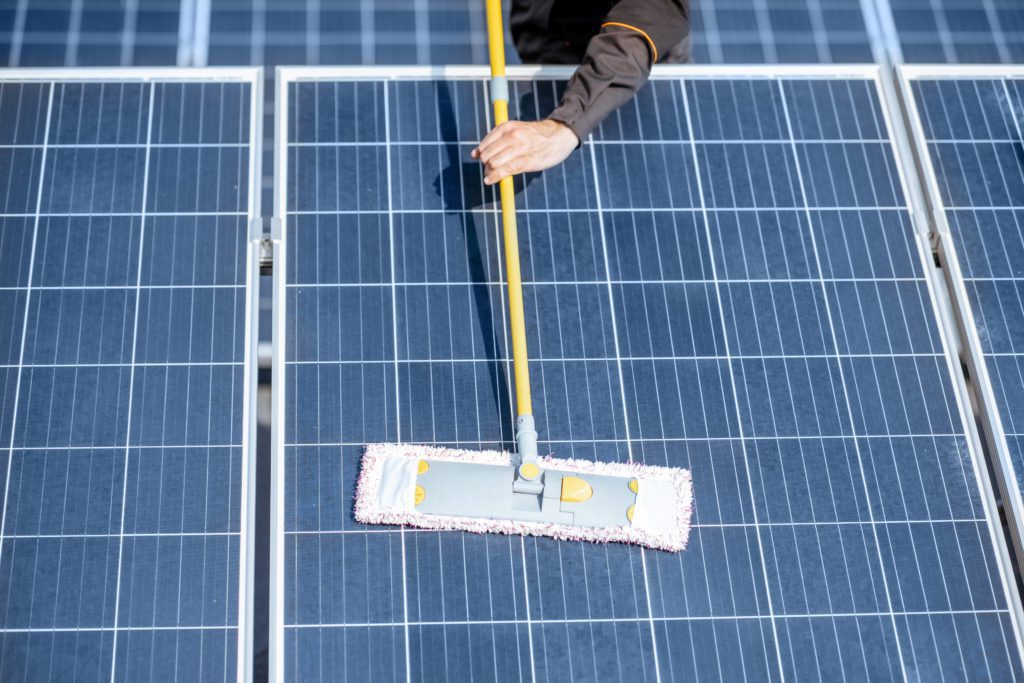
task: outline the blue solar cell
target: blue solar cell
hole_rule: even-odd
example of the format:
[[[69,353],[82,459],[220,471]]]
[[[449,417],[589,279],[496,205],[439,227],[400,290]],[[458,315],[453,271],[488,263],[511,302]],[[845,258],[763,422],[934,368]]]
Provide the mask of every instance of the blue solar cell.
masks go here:
[[[235,679],[238,658],[245,466],[243,410],[246,350],[246,239],[249,175],[248,126],[252,84],[86,81],[0,84],[0,119],[8,123],[0,151],[25,155],[0,191],[8,200],[0,220],[0,427],[4,484],[0,560],[0,677],[36,679],[82,675],[133,681],[171,669],[190,679]],[[194,112],[187,121],[180,113],[183,103]]]
[[[142,275],[144,285],[215,287],[222,293],[224,287],[240,287],[239,283],[244,276],[245,264],[244,245],[248,228],[245,216],[207,215],[185,216],[151,216],[153,230],[147,231],[143,252],[146,257]]]
[[[367,672],[387,680],[400,679],[405,671],[404,658],[400,649],[389,646],[388,639],[396,643],[402,642],[402,628],[353,627],[340,632],[320,629],[306,629],[290,634],[287,643],[288,650],[295,653],[328,652],[328,669],[341,675],[347,674],[356,677],[364,676]],[[288,678],[302,679],[320,674],[319,662],[312,662],[305,666],[289,663]]]
[[[37,84],[13,84],[4,88],[2,96],[0,135],[0,144],[41,144],[45,134],[45,109],[47,105],[48,90],[44,86]]]
[[[39,165],[43,162],[39,149],[20,147],[0,147],[0,183],[7,189],[0,201],[0,211],[5,218],[27,215],[31,215],[35,208],[35,201],[38,191],[38,184]]]
[[[95,292],[107,287],[126,287],[133,284],[138,270],[138,241],[140,237],[140,222],[138,216],[110,216],[81,215],[77,216],[48,216],[40,218],[42,229],[38,236],[33,267],[33,284],[40,287],[55,288],[91,288]],[[27,253],[24,263],[29,264]],[[84,248],[86,258],[81,257]],[[25,243],[30,247],[31,239]]]
[[[26,329],[24,353],[13,357],[14,364],[20,356],[23,363],[31,366],[49,364],[69,365],[102,363],[111,364],[131,363],[132,320],[126,318],[123,311],[135,308],[136,292],[127,289],[105,290],[77,289],[73,290],[43,290],[38,292],[30,309]]]
[[[141,83],[130,84],[120,87],[97,88],[90,84],[73,84],[64,85],[53,104],[51,142],[59,145],[120,144],[144,144],[147,136],[149,86]]]
[[[361,675],[376,669],[364,653],[376,651],[387,675],[433,676],[649,678],[896,678],[914,670],[950,676],[987,671],[1010,677],[1024,675],[1000,568],[967,434],[876,85],[871,79],[660,79],[607,121],[562,168],[516,182],[535,410],[544,448],[559,455],[686,466],[695,476],[696,508],[690,547],[678,556],[626,547],[361,526],[352,520],[351,503],[362,443],[395,439],[475,448],[511,445],[511,400],[498,215],[468,150],[488,123],[482,82],[302,80],[288,87],[287,267],[283,398],[284,612],[281,628],[285,677]],[[511,109],[528,113],[549,107],[560,86],[549,82],[516,82]],[[362,185],[346,185],[352,167]]]
[[[159,675],[153,662],[164,662],[166,667],[192,680],[208,679],[219,680],[235,679],[234,662],[234,634],[224,629],[198,629],[175,631],[145,629],[128,631],[119,641],[116,653],[118,678],[127,681],[151,678]]]

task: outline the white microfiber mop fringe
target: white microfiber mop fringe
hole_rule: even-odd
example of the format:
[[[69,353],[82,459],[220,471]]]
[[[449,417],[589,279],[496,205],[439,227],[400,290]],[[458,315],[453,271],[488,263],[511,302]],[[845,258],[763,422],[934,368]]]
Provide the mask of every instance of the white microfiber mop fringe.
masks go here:
[[[407,490],[400,490],[396,496],[388,495],[385,490],[386,463],[415,463],[422,459],[466,462],[509,466],[510,454],[502,451],[470,451],[418,445],[390,444],[369,444],[364,451],[355,497],[355,519],[361,523],[403,525],[435,530],[459,530],[480,533],[518,534],[550,537],[561,540],[579,540],[603,543],[612,542],[628,543],[669,551],[679,551],[685,548],[689,533],[692,504],[692,481],[688,470],[632,463],[615,463],[541,457],[537,463],[544,469],[635,478],[642,482],[660,481],[670,485],[672,505],[667,508],[659,508],[658,516],[647,529],[636,522],[619,527],[585,527],[527,521],[429,515],[417,512],[412,503],[414,482],[410,478]]]

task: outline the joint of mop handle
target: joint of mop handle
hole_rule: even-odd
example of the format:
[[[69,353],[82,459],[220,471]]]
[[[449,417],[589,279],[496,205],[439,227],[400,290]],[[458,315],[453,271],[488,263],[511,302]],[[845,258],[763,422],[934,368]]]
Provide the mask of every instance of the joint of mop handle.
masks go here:
[[[537,440],[538,436],[535,426],[535,422],[532,415],[520,415],[516,422],[517,464],[535,463],[538,457],[538,453]]]
[[[492,104],[498,101],[508,101],[509,94],[508,82],[506,76],[492,76],[490,80],[490,100]]]

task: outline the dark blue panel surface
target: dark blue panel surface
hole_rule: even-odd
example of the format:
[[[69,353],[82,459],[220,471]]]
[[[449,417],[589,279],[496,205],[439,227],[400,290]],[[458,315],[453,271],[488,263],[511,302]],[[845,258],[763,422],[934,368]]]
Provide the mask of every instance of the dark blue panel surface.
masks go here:
[[[188,681],[236,679],[242,543],[242,490],[247,454],[243,452],[243,388],[246,324],[249,84],[91,82],[0,85],[0,154],[23,154],[0,191],[8,199],[0,217],[0,448],[2,455],[3,506],[0,532],[0,680],[59,680],[82,676],[129,681],[155,679],[172,670]]]
[[[865,20],[863,0],[787,0],[764,3],[751,0],[714,0],[692,3],[694,46],[694,60],[704,63],[852,63],[873,61],[872,42],[874,38]]]
[[[357,0],[331,0],[319,3],[297,3],[286,0],[272,0],[258,5],[242,0],[214,0],[211,4],[209,23],[209,64],[261,64],[267,66],[295,64],[481,64],[487,61],[484,4],[470,0],[436,0],[418,3],[402,0],[368,3]]]
[[[69,0],[45,0],[29,2],[3,0],[0,4],[0,61],[11,66],[106,66],[159,65],[172,66],[177,64],[181,0],[143,0],[127,3],[116,0],[91,0],[84,2]]]
[[[898,678],[918,671],[954,678],[983,671],[1010,677],[1024,675],[971,451],[874,81],[784,79],[654,81],[556,170],[516,180],[535,411],[544,449],[566,456],[687,467],[694,475],[696,508],[689,548],[677,555],[634,548],[357,525],[350,509],[363,443],[396,440],[475,448],[512,445],[512,409],[498,213],[468,150],[489,124],[482,82],[302,82],[289,87],[284,465],[284,668],[293,681],[324,671],[365,677],[654,680]],[[512,114],[534,117],[558,97],[559,83],[515,83]]]
[[[1024,60],[1024,6],[1016,0],[987,0],[983,3],[972,0],[888,0],[904,59],[908,63],[993,63],[1019,64]]]
[[[1016,475],[1017,494],[1024,489],[1024,410],[1024,224],[1024,161],[1021,156],[1021,112],[1024,105],[1024,82],[1021,78],[977,79],[960,78],[947,80],[921,79],[912,84],[928,149],[964,283],[1006,441],[1010,464]]]

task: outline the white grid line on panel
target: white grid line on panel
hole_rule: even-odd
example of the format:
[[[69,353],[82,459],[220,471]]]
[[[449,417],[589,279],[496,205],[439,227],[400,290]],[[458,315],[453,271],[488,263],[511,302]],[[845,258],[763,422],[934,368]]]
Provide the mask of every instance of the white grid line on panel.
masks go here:
[[[144,163],[142,201],[140,212],[140,254],[137,267],[136,284],[140,284],[142,280],[144,259],[142,257],[142,247],[144,243],[151,150],[147,145]],[[139,297],[141,292],[136,288],[136,304],[134,312],[128,403],[129,408],[127,444],[131,443],[132,428],[131,411],[135,381],[135,368],[139,322]],[[122,534],[118,543],[117,577],[115,588],[114,627],[117,628],[119,621],[124,540],[123,533],[125,526],[125,506],[122,504],[120,527]],[[149,88],[149,105],[147,121],[147,143],[152,140],[156,87],[152,82]],[[122,484],[121,499],[123,502],[127,497],[130,448],[125,446],[124,471]],[[117,651],[117,639],[115,639],[111,661],[111,679],[116,681]]]
[[[392,332],[394,363],[395,418],[396,442],[402,441],[401,423],[401,404],[400,375],[398,363],[398,322],[397,291],[394,285],[395,277],[395,253],[392,178],[390,104],[389,88],[385,83],[383,90],[385,142],[387,147],[386,162],[388,212],[389,258],[391,278]],[[401,540],[403,615],[405,625],[403,629],[405,652],[405,669],[407,682],[412,680],[411,654],[408,611],[407,546],[404,526],[401,530]]]
[[[817,619],[830,620],[852,618],[927,616],[971,616],[977,614],[1007,614],[1006,610],[987,609],[978,611],[972,610],[950,610],[887,612],[811,613],[765,615],[700,615],[680,617],[641,616],[635,617],[592,617],[576,619],[560,619],[554,618],[534,619],[533,624],[555,624],[559,625],[619,623],[638,624],[652,620],[658,623],[674,622],[729,621],[735,620],[750,621]],[[306,623],[286,624],[286,628],[297,629],[342,628],[392,628],[404,626],[406,622],[340,622],[338,623]],[[415,627],[430,626],[492,626],[502,624],[525,624],[526,620],[451,620],[439,621],[412,622],[408,625]]]

